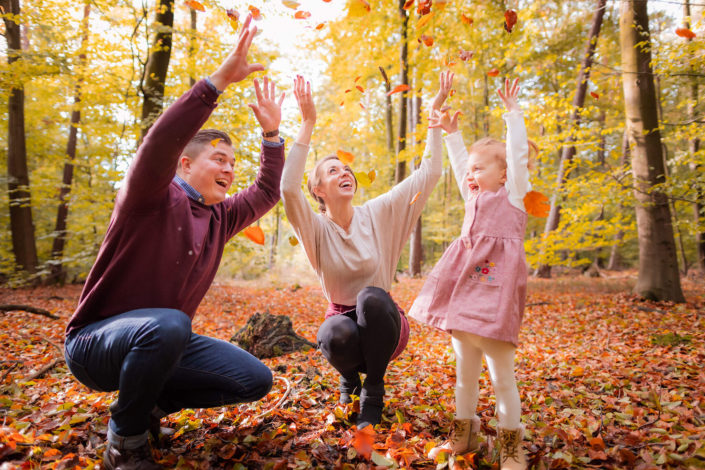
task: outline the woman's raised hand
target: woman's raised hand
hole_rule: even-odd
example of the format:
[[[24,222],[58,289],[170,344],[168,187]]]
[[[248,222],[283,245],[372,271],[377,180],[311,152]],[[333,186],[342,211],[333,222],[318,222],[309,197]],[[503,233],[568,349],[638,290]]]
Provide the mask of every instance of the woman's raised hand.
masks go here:
[[[309,145],[316,119],[316,107],[312,95],[310,82],[308,82],[300,75],[296,75],[294,82],[294,92],[301,115],[302,119],[302,124],[296,139],[296,142],[303,145]]]
[[[279,99],[276,99],[275,92],[275,84],[265,76],[263,80],[263,86],[260,90],[259,80],[255,79],[254,84],[257,103],[253,104],[249,104],[264,132],[270,132],[278,129],[281,121],[281,108],[284,97],[284,92],[280,95]]]
[[[510,84],[510,79],[506,78],[505,82],[504,93],[501,88],[497,89],[498,94],[502,100],[506,109],[508,112],[521,110],[517,98],[519,91],[518,78],[514,79]]]
[[[452,84],[454,76],[454,73],[448,70],[441,73],[440,80],[439,89],[432,103],[432,112],[441,109],[446,99],[447,99],[452,88]]]
[[[313,124],[316,120],[316,111],[315,104],[312,97],[310,82],[307,82],[301,75],[297,75],[294,81],[294,94],[296,98],[303,122]]]

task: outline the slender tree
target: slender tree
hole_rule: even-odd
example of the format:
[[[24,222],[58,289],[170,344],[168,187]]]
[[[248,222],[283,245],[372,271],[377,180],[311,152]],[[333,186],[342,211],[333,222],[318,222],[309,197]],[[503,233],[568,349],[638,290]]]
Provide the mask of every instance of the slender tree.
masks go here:
[[[620,36],[626,120],[627,129],[632,150],[632,172],[634,176],[639,253],[639,273],[635,292],[642,297],[655,300],[685,301],[681,288],[673,229],[667,196],[657,186],[665,183],[665,171],[657,111],[656,94],[652,65],[647,0],[621,0]]]
[[[409,268],[409,274],[415,277],[420,276],[422,263],[423,263],[422,217],[420,215],[411,234],[410,243]],[[410,131],[414,136],[416,128],[420,123],[420,109],[422,100],[420,96],[413,96],[410,101],[411,118],[410,121]],[[420,159],[414,158],[414,169],[416,170],[420,165]]]
[[[399,110],[399,124],[397,148],[397,159],[395,175],[395,185],[400,182],[406,177],[406,161],[398,158],[406,148],[407,128],[407,100],[408,92],[404,91],[401,95]],[[404,8],[405,0],[399,0],[399,13],[401,17],[401,44],[400,55],[401,77],[401,84],[409,84],[408,71],[408,28],[409,16]]]
[[[8,187],[11,231],[13,251],[17,268],[32,273],[36,272],[38,262],[33,221],[25,136],[25,97],[24,88],[21,83],[12,83],[8,103],[8,142],[7,157]],[[0,5],[5,13],[11,13],[3,15],[6,31],[8,65],[12,66],[21,58],[22,48],[21,41],[22,35],[20,21],[20,0],[0,0]]]
[[[155,33],[149,57],[145,67],[141,87],[143,97],[141,135],[140,142],[147,133],[156,119],[161,114],[163,107],[163,99],[166,79],[171,55],[174,14],[174,0],[158,0],[155,22]]]
[[[581,113],[587,92],[587,86],[599,35],[601,28],[606,7],[606,0],[598,0],[591,28],[585,53],[578,76],[576,90],[572,103],[573,109],[571,117],[572,129],[577,129],[581,121]],[[556,179],[556,187],[551,198],[551,206],[544,230],[545,237],[558,227],[560,218],[560,207],[559,194],[566,178],[566,169],[575,155],[576,149],[574,143],[576,139],[574,133],[570,132],[567,143],[562,148]],[[539,277],[546,278],[551,278],[551,265],[542,263],[537,269],[535,274]]]
[[[81,26],[83,31],[81,43],[81,51],[78,56],[77,79],[74,91],[74,105],[71,113],[65,160],[63,171],[62,184],[60,189],[52,250],[52,261],[50,271],[50,275],[45,282],[64,284],[66,275],[62,259],[67,236],[67,222],[69,209],[68,200],[72,185],[74,168],[74,161],[76,157],[77,135],[81,117],[80,105],[81,101],[81,88],[84,80],[83,69],[86,64],[86,48],[88,41],[89,26],[88,22],[91,8],[90,3],[85,3],[84,8],[83,20]]]

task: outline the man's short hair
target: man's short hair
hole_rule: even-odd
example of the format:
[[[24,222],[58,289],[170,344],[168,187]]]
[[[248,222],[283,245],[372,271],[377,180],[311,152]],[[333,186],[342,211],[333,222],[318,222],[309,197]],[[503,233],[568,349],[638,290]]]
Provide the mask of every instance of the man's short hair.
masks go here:
[[[203,150],[204,146],[211,145],[214,140],[218,139],[230,146],[232,146],[232,142],[228,134],[222,131],[214,129],[203,129],[198,131],[185,147],[182,154],[190,157],[194,160]]]

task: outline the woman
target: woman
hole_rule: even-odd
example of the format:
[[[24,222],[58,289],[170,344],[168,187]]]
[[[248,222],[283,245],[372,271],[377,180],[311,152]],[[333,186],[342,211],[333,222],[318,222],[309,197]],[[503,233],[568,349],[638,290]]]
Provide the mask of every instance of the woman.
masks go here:
[[[349,403],[351,394],[360,394],[360,411],[357,422],[358,429],[380,423],[383,406],[385,372],[389,362],[404,350],[409,337],[409,323],[389,294],[398,260],[424,205],[440,176],[442,168],[442,150],[439,129],[430,129],[426,152],[431,154],[412,175],[386,193],[359,206],[352,206],[352,199],[357,188],[357,182],[351,169],[333,155],[318,161],[310,173],[308,180],[309,192],[318,203],[320,213],[314,213],[301,188],[309,145],[316,119],[316,112],[309,83],[298,75],[293,87],[302,117],[301,129],[285,163],[281,184],[282,199],[287,216],[321,282],[324,293],[330,303],[317,337],[319,348],[327,359],[340,374],[340,403]],[[442,87],[433,103],[433,109],[440,109],[450,88]],[[367,374],[363,384],[360,379],[360,373]]]

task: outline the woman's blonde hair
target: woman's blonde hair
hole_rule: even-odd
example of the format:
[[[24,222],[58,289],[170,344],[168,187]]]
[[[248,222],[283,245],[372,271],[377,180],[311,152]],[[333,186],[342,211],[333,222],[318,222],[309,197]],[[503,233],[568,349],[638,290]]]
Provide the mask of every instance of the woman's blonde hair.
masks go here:
[[[333,154],[325,157],[318,161],[310,171],[307,181],[307,187],[309,192],[318,205],[319,212],[324,213],[326,212],[326,208],[325,203],[322,198],[318,197],[314,192],[314,188],[318,186],[321,178],[319,173],[319,169],[323,163],[334,159],[340,161],[337,155]],[[355,185],[355,193],[359,184],[358,183],[354,173],[348,165],[345,165],[345,168],[350,171],[350,172],[353,177]]]

